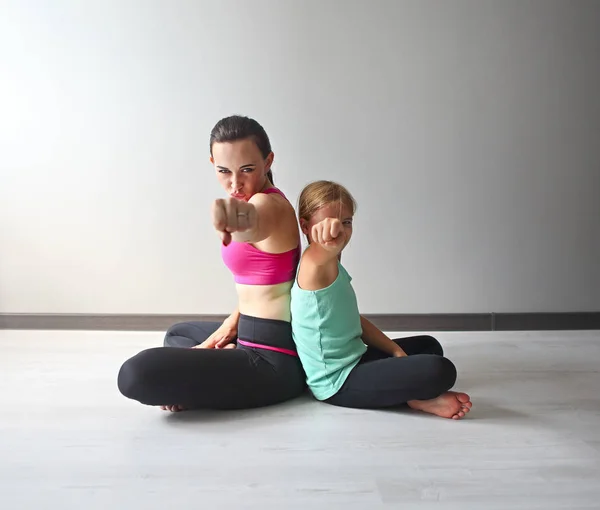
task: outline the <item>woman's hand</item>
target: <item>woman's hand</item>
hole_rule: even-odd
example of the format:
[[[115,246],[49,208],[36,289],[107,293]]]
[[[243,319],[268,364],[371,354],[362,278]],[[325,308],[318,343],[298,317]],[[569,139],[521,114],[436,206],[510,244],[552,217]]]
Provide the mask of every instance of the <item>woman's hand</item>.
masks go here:
[[[210,349],[214,348],[218,349],[225,348],[236,348],[235,344],[231,343],[233,341],[237,338],[237,325],[231,321],[225,320],[221,326],[203,342],[194,348],[206,348]]]
[[[232,198],[226,199],[218,199],[213,202],[212,209],[212,219],[214,228],[217,230],[222,241],[226,246],[231,242],[233,233],[238,232],[245,232],[254,230],[258,225],[256,208],[253,204]]]

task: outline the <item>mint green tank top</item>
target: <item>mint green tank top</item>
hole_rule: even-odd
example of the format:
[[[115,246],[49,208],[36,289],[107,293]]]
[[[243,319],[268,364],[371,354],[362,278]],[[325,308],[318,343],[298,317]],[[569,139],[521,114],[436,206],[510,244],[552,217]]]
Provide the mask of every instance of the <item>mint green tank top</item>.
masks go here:
[[[291,293],[291,321],[293,338],[306,375],[307,383],[316,399],[325,400],[337,393],[344,383],[351,370],[355,367],[366,350],[366,346],[362,340],[362,331],[356,295],[351,284],[351,277],[338,261],[338,275],[335,281],[328,287],[314,291],[303,290],[299,286],[296,278]]]

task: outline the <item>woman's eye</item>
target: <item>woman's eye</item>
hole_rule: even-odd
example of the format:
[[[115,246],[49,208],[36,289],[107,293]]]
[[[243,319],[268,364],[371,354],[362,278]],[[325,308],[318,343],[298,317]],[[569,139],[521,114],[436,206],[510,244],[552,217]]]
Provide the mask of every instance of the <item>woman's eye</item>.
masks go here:
[[[249,172],[247,173],[254,171],[254,169],[252,168],[245,168],[241,170],[244,172]]]
[[[347,220],[342,223],[345,225],[350,225],[350,226],[352,225],[352,221],[351,220]]]
[[[219,169],[219,173],[224,173],[222,174],[229,173],[230,173],[230,171],[225,169]]]

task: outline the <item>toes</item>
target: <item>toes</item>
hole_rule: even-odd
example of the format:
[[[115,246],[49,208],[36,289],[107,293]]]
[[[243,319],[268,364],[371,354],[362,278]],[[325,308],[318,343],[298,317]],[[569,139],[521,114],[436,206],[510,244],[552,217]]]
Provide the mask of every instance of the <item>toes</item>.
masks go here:
[[[457,393],[456,396],[457,400],[463,404],[469,403],[470,402],[470,398],[468,394],[464,393]]]

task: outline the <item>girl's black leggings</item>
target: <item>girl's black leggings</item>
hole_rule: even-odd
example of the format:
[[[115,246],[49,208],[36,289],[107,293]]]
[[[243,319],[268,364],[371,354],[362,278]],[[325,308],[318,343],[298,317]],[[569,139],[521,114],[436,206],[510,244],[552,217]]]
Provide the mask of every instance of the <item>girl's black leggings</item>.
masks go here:
[[[269,350],[268,347],[295,352],[290,322],[266,319],[241,315],[238,327],[238,337],[246,343],[259,344],[268,348],[250,347],[239,343],[235,349],[192,349],[206,339],[222,324],[205,322],[190,322],[177,324],[169,329],[165,337],[164,346],[145,350],[125,361],[118,375],[118,388],[124,396],[148,405],[180,405],[188,409],[238,409],[259,407],[279,403],[299,396],[305,389],[305,377],[298,356]]]
[[[454,364],[443,356],[443,349],[437,340],[430,336],[418,336],[393,340],[405,351],[408,356],[397,358],[370,346],[350,374],[337,394],[324,401],[337,406],[357,408],[382,408],[400,406],[410,400],[427,400],[432,399],[449,390],[455,383],[457,374]]]

